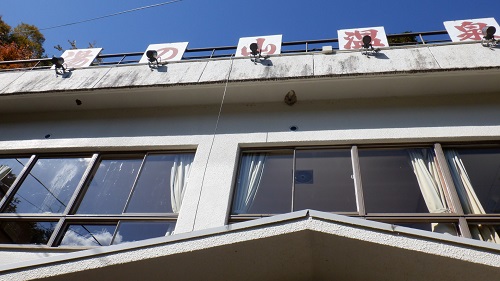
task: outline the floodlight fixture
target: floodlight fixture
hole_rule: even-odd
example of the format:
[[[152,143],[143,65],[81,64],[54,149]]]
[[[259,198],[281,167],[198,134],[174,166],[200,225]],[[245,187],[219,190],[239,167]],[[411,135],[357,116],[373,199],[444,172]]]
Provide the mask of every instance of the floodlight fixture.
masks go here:
[[[149,62],[154,63],[152,62],[157,62],[157,57],[158,55],[156,50],[148,50],[146,53],[147,59],[148,57]]]
[[[260,52],[258,48],[258,44],[256,43],[251,43],[250,46],[251,53],[255,58],[258,54],[260,57]]]
[[[60,57],[52,57],[51,61],[55,68],[56,75],[63,75],[65,72],[66,74],[66,69],[64,66],[64,58]]]
[[[156,50],[149,50],[146,52],[146,56],[148,60],[148,64],[150,68],[158,68],[159,63],[158,58],[158,54]]]
[[[250,49],[250,53],[252,56],[251,61],[255,63],[256,64],[261,62],[261,59],[265,60],[269,58],[269,56],[267,56],[263,57],[257,43],[251,43],[249,47]]]
[[[482,42],[481,42],[483,46],[491,48],[494,46],[496,46],[498,42],[495,38],[496,28],[493,26],[487,26],[482,29],[483,37]]]
[[[365,35],[362,39],[363,44],[363,48],[368,49],[373,46],[371,44],[372,40],[371,36],[367,35]]]
[[[493,26],[487,26],[482,29],[483,36],[484,34],[484,39],[489,40],[494,39],[494,35],[496,32],[496,28]]]
[[[368,58],[369,56],[370,55],[375,55],[381,50],[378,48],[374,49],[371,43],[372,41],[372,37],[368,35],[364,35],[362,39],[362,44],[363,42],[362,48],[365,52],[364,53]]]

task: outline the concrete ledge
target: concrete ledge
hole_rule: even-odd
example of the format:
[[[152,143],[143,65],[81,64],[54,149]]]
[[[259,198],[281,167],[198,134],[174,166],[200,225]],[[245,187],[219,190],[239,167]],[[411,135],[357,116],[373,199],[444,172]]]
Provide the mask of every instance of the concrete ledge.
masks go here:
[[[14,81],[4,88],[0,90],[0,94],[10,94],[24,92],[44,92],[68,90],[80,90],[91,89],[95,87],[95,84],[111,69],[108,67],[91,67],[74,70],[63,75],[56,75],[54,70],[37,70],[25,72],[21,78]],[[3,74],[0,74],[0,80],[3,80]]]
[[[385,75],[403,73],[420,73],[430,71],[442,71],[464,69],[482,69],[496,67],[500,67],[500,49],[492,49],[486,48],[478,44],[457,44],[384,49],[377,55],[368,57],[359,52],[339,52],[329,55],[324,55],[319,53],[273,56],[257,64],[246,58],[235,58],[200,61],[184,61],[165,65],[153,70],[144,64],[118,66],[92,67],[74,70],[66,79],[55,75],[54,70],[36,70],[19,73],[0,73],[0,94],[14,94],[97,89],[156,86],[167,86],[202,83],[222,83],[228,78],[228,72],[232,65],[230,81],[278,80],[283,79],[323,77],[324,76],[344,76],[365,74],[370,75],[378,73]],[[21,74],[23,79],[17,79]]]

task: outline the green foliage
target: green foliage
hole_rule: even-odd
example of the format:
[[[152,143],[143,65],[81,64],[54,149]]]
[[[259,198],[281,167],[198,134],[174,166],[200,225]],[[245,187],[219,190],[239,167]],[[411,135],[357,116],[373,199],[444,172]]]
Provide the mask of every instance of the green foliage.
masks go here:
[[[389,36],[388,41],[390,45],[392,44],[396,45],[401,44],[409,44],[416,43],[418,42],[416,36],[408,35],[406,36],[390,37]],[[412,33],[412,31],[406,31],[402,33]]]
[[[2,20],[2,16],[0,16],[0,43],[2,46],[7,43],[10,35],[11,29],[11,27]]]
[[[20,60],[42,58],[45,52],[43,45],[45,39],[43,35],[36,26],[22,23],[15,27],[14,29],[2,20],[2,16],[0,16],[0,60]]]
[[[45,51],[43,47],[43,42],[44,44],[45,39],[43,35],[36,26],[27,24],[26,23],[22,23],[14,28],[12,36],[12,40],[21,46],[26,46],[32,53],[33,58],[38,58],[42,57]]]

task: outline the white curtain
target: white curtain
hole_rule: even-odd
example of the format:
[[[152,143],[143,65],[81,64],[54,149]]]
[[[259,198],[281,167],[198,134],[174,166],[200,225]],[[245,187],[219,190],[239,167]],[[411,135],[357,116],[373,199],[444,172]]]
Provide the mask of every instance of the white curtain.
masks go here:
[[[470,214],[486,214],[486,213],[479,200],[474,190],[471,182],[461,158],[456,150],[451,149],[444,152],[449,165],[451,174],[453,178],[459,198],[465,213]],[[500,244],[500,238],[493,227],[484,225],[470,225],[469,227],[472,237],[479,240],[492,242]]]
[[[435,160],[434,153],[429,149],[409,149],[408,151],[413,169],[415,174],[423,197],[426,205],[430,213],[449,213],[450,210],[446,201],[445,192]],[[447,223],[432,223],[433,232],[453,234],[451,235],[457,235],[457,231],[453,224]]]
[[[236,197],[234,201],[233,213],[238,214],[247,213],[253,203],[259,188],[265,164],[266,154],[264,153],[255,153],[244,155],[241,162],[236,193]]]
[[[187,186],[190,169],[194,158],[194,154],[180,154],[175,156],[174,162],[171,171],[170,183],[171,199],[171,206],[174,213],[179,213],[181,206],[186,186]]]

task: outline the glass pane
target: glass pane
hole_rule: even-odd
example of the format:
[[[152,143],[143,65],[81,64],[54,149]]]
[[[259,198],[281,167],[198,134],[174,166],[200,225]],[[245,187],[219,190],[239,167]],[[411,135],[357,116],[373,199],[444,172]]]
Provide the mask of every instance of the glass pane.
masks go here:
[[[460,198],[464,212],[473,214],[496,213],[500,213],[500,149],[455,149],[446,151],[446,155],[450,165],[450,170]],[[450,164],[450,157],[455,152],[457,153],[456,162]],[[462,171],[454,163],[463,164],[462,168],[465,167]],[[460,186],[471,186],[473,187],[467,192],[464,190],[467,188]],[[460,176],[465,170],[465,176]]]
[[[437,223],[415,222],[407,222],[403,223],[399,222],[393,222],[392,224],[411,228],[423,230],[438,233],[447,234],[455,236],[458,236],[459,232],[458,224],[454,223],[449,223],[445,222]]]
[[[90,158],[72,158],[46,159],[42,158],[38,159],[26,178],[23,182],[4,212],[19,213],[62,213],[66,207],[83,175],[90,161]]]
[[[59,246],[106,246],[110,245],[112,240],[116,225],[91,225],[88,224],[84,225],[69,225]]]
[[[359,156],[360,168],[366,211],[369,213],[428,213],[429,211],[424,200],[415,174],[413,169],[409,155],[409,151],[405,149],[375,150],[359,149]],[[421,149],[421,151],[426,151],[431,153],[429,149]]]
[[[0,244],[47,244],[47,243],[51,236],[57,223],[55,222],[44,222],[22,221],[2,221],[0,224]]]
[[[242,156],[235,195],[233,202],[232,211],[233,214],[267,214],[286,213],[291,211],[293,166],[293,153],[290,151],[282,152],[260,153],[249,153]]]
[[[352,174],[352,164],[350,150],[347,149],[343,150],[322,150],[296,151],[295,193],[294,202],[294,210],[311,209],[332,212],[345,212],[349,211],[353,212],[357,212],[354,183]]]
[[[116,236],[112,244],[121,244],[121,243],[137,241],[152,238],[160,237],[168,235],[174,230],[175,226],[175,222],[125,222],[121,221],[118,227]]]
[[[77,211],[78,214],[121,214],[124,209],[126,201],[129,195],[141,164],[143,158],[128,159],[106,159],[101,161],[97,170],[90,183],[82,201]]]
[[[478,240],[495,243],[500,244],[500,224],[469,224],[469,228],[472,238]]]
[[[14,158],[10,159],[0,159],[0,200],[3,198],[18,176],[27,163],[29,159],[27,158]]]
[[[148,155],[126,210],[127,213],[176,213],[180,207],[182,196],[176,201],[171,199],[171,174],[177,172],[179,181],[175,190],[182,194],[189,175],[190,166],[194,158],[194,154],[190,154],[152,155]]]

